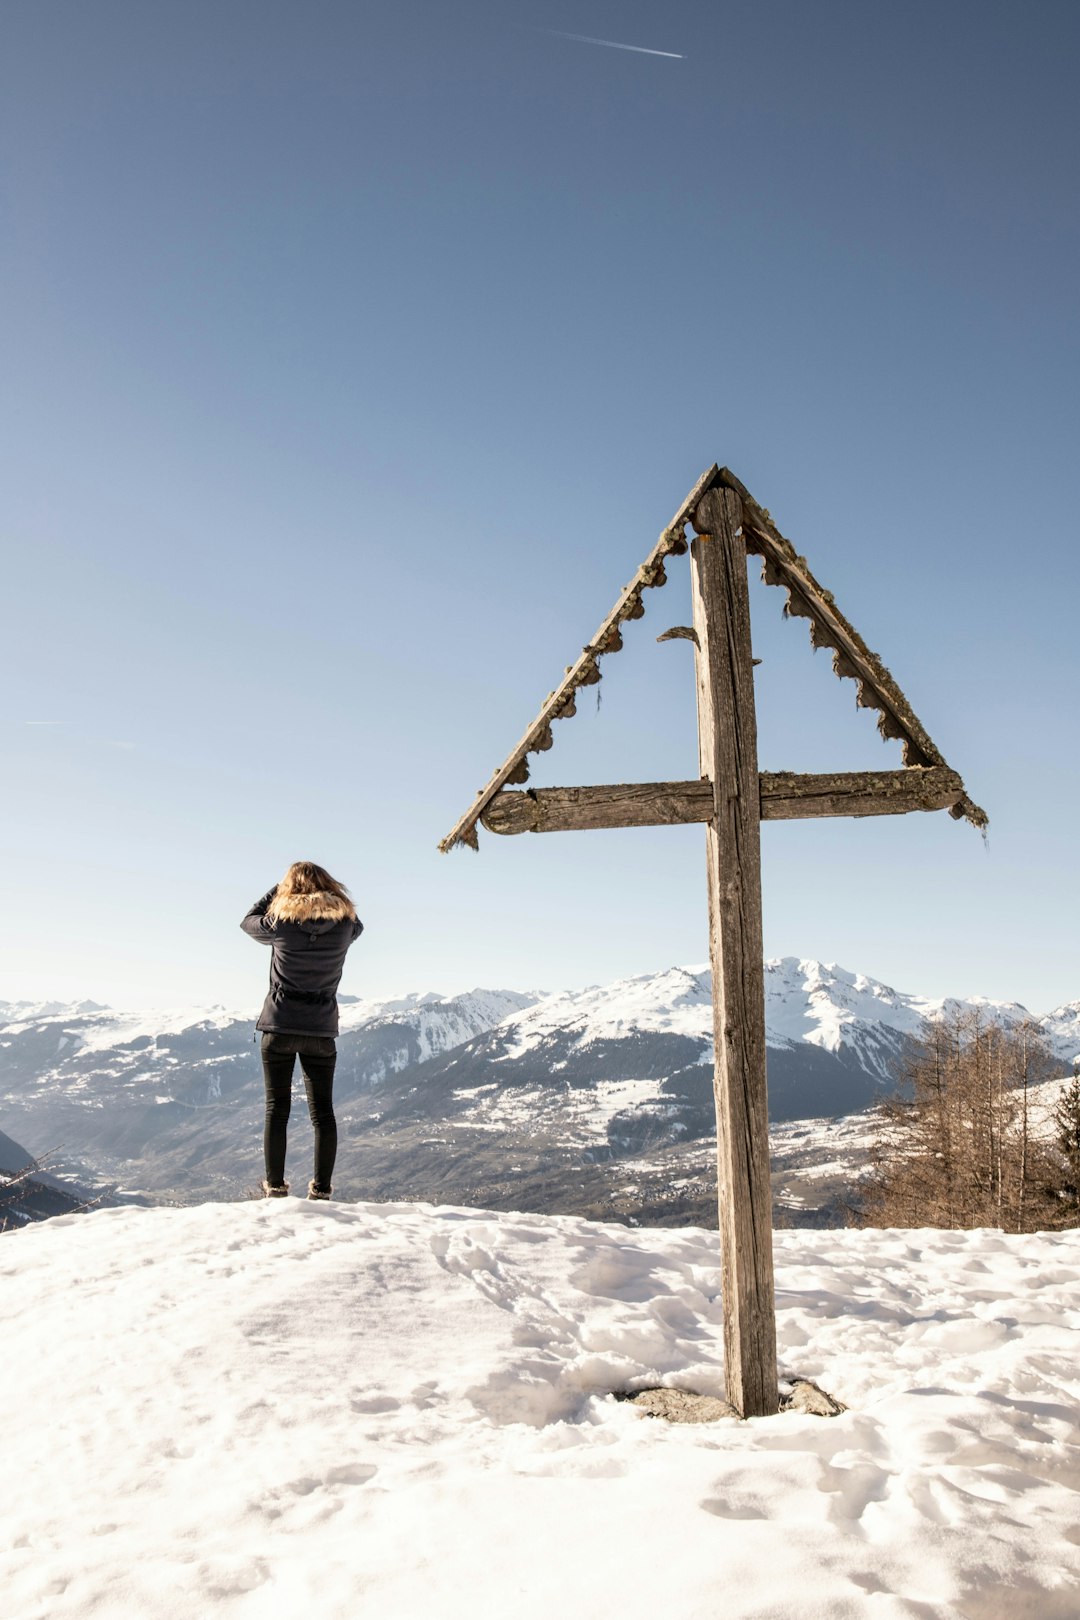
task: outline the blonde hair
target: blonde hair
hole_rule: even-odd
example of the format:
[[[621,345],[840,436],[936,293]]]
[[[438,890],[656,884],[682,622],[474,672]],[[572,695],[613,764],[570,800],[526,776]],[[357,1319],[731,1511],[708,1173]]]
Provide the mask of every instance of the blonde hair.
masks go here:
[[[355,918],[355,908],[348,890],[325,869],[313,862],[301,861],[291,865],[278,885],[266,913],[270,921],[277,920],[279,907],[285,903],[307,896],[324,898],[333,902],[329,908],[331,912],[343,907],[348,916]]]

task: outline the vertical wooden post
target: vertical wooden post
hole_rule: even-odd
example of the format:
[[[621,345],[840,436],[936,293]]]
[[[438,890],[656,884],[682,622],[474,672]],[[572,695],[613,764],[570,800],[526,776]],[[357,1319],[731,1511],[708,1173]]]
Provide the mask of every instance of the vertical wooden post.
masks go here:
[[[698,536],[691,544],[693,615],[695,629],[700,772],[713,782],[713,816],[706,832],[714,1016],[719,1205],[723,1290],[727,1400],[745,1417],[775,1413],[778,1407],[768,1130],[760,864],[760,807],[746,548],[738,533],[742,509],[733,491],[714,488],[704,496],[691,519]]]

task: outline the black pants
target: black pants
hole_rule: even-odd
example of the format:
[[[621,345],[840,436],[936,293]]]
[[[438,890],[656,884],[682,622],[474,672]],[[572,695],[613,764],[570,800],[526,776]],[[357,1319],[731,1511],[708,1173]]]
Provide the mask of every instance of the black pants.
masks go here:
[[[337,1146],[337,1128],[332,1103],[333,1080],[336,1063],[336,1045],[333,1038],[300,1034],[278,1034],[264,1033],[261,1048],[266,1094],[266,1108],[264,1132],[264,1157],[267,1182],[275,1186],[283,1185],[285,1175],[286,1137],[291,1105],[291,1087],[296,1055],[300,1058],[309,1111],[314,1130],[314,1182],[320,1191],[330,1191]]]

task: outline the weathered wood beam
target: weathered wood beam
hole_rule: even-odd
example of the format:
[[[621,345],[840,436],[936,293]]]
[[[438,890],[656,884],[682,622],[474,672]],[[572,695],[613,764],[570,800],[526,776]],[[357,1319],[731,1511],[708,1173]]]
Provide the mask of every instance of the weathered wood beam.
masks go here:
[[[774,1414],[778,1406],[767,1095],[757,743],[746,554],[740,535],[741,507],[735,492],[713,488],[703,498],[691,518],[699,537],[690,544],[700,769],[713,787],[713,815],[706,828],[715,1055],[714,1085],[718,1133],[718,1194],[724,1312],[726,1399],[744,1417]]]
[[[481,819],[485,828],[494,833],[505,834],[704,823],[711,819],[713,798],[711,782],[694,781],[502,791],[489,803]]]
[[[707,823],[712,817],[712,784],[706,780],[501,791],[491,800],[480,818],[486,830],[500,834],[627,828],[644,826]],[[893,771],[819,774],[763,773],[759,775],[760,819],[782,820],[837,816],[860,817],[948,809],[964,796],[961,776],[946,767],[913,768]]]
[[[691,513],[717,476],[718,469],[714,463],[697,481],[643,563],[576,662],[567,668],[565,676],[548,698],[522,738],[474,799],[473,803],[437,847],[444,853],[461,843],[477,848],[476,826],[491,798],[509,783],[521,783],[529,778],[527,754],[544,751],[552,746],[552,721],[572,716],[575,711],[575,693],[582,687],[594,684],[601,678],[597,659],[622,647],[620,625],[644,614],[643,590],[665,584],[664,562],[667,557],[686,553],[688,545],[683,531]]]
[[[759,775],[761,820],[783,820],[841,816],[862,817],[950,809],[964,799],[964,784],[958,773],[945,766],[907,768],[893,771],[810,774],[778,772]]]

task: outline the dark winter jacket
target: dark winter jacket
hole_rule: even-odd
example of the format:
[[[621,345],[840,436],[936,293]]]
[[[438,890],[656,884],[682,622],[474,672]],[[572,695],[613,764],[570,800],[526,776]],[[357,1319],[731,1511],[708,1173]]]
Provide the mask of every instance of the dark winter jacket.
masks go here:
[[[336,1037],[339,1028],[336,994],[348,949],[364,928],[347,901],[331,894],[292,896],[283,902],[273,923],[264,915],[276,893],[276,887],[256,902],[240,924],[251,937],[272,947],[269,990],[256,1026],[260,1032],[297,1033]]]

